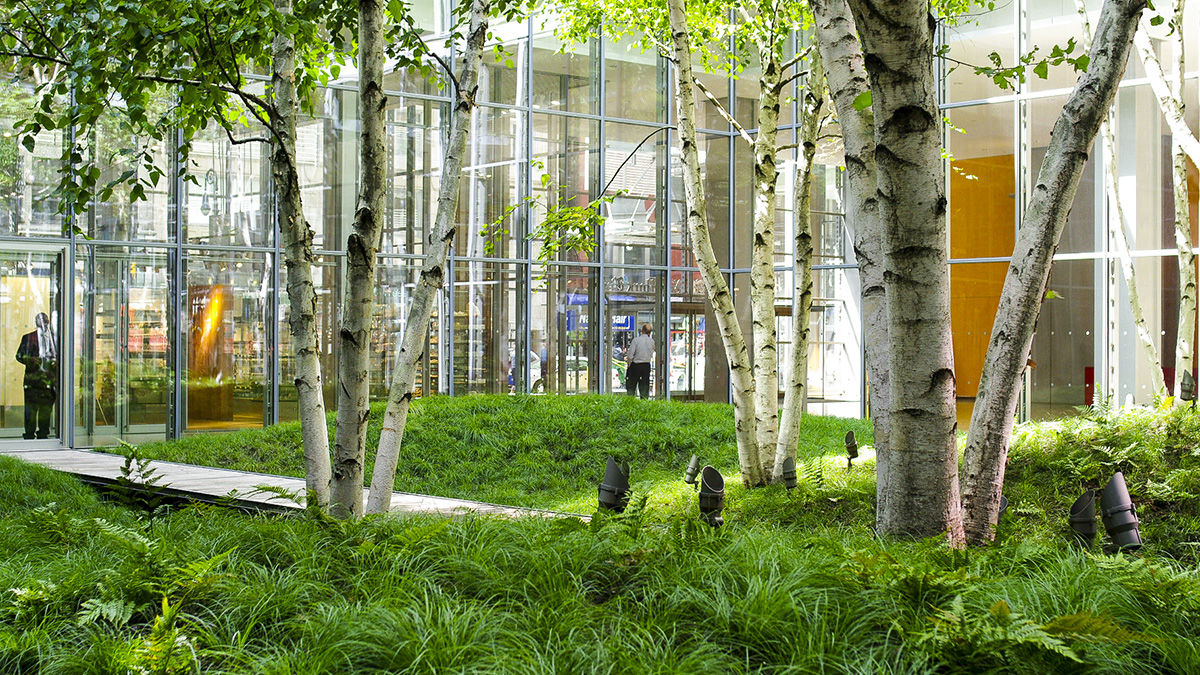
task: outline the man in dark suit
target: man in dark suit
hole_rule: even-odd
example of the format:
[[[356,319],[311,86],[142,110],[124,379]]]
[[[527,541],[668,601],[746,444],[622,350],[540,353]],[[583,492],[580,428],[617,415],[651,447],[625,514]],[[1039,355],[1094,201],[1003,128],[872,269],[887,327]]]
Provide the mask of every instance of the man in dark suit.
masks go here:
[[[53,407],[57,399],[58,373],[57,338],[48,314],[40,313],[35,316],[36,330],[22,336],[16,357],[26,368],[23,382],[25,402],[24,415],[25,439],[47,439],[49,435]]]

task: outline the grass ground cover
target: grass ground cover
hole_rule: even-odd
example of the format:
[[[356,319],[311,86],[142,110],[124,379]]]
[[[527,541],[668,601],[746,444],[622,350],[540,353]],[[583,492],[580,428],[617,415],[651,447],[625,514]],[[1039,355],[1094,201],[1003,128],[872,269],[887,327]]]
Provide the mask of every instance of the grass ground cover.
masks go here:
[[[250,673],[300,675],[324,673],[1167,673],[1200,673],[1200,582],[1194,569],[1169,558],[1090,555],[1038,537],[1005,536],[988,551],[950,551],[938,542],[880,542],[861,528],[802,529],[749,523],[714,530],[698,524],[693,510],[658,505],[596,520],[375,518],[348,524],[310,516],[252,516],[206,505],[148,514],[109,503],[70,479],[8,458],[0,460],[0,672],[17,674]]]
[[[869,432],[861,421],[808,418],[801,447],[801,485],[790,494],[778,486],[747,492],[737,488],[729,409],[603,397],[427,399],[405,445],[428,466],[402,474],[400,488],[493,500],[538,486],[526,504],[592,510],[604,455],[611,451],[633,463],[639,498],[624,516],[549,520],[387,518],[346,524],[308,515],[250,516],[207,505],[149,513],[125,508],[49,471],[0,457],[0,666],[0,673],[1117,673],[1188,674],[1200,672],[1200,574],[1197,566],[1200,417],[1192,409],[1101,412],[1019,428],[1005,491],[1012,503],[992,548],[951,551],[940,542],[879,541],[871,535],[873,478],[869,451],[847,471],[841,443],[846,428]],[[1066,543],[1066,508],[1082,489],[1100,486],[1115,469],[1126,472],[1149,546],[1138,555],[1080,552]],[[295,461],[296,430],[275,428],[148,448],[146,454],[222,452],[280,466]],[[679,478],[687,456],[696,451],[732,479],[724,529],[699,526],[695,495]],[[471,481],[446,480],[438,472],[479,468]]]

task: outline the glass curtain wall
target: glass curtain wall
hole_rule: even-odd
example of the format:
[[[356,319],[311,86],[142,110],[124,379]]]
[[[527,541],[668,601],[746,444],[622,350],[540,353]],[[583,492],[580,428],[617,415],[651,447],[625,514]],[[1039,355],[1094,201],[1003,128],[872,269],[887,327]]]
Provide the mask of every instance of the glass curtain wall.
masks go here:
[[[1112,157],[1098,137],[1071,206],[1049,282],[1050,297],[1043,304],[1028,369],[1024,413],[1038,419],[1068,414],[1079,406],[1105,401],[1151,403],[1157,394],[1151,385],[1153,368],[1162,370],[1170,387],[1175,371],[1175,343],[1178,332],[1178,273],[1174,234],[1173,193],[1187,188],[1192,211],[1192,247],[1196,242],[1197,191],[1194,185],[1195,167],[1189,167],[1189,186],[1176,185],[1171,171],[1170,134],[1148,85],[1137,53],[1132,54],[1110,118],[1117,141]],[[1050,140],[1050,132],[1078,76],[1066,65],[1050,69],[1046,78],[1033,76],[1005,91],[964,65],[950,71],[943,81],[948,127],[952,302],[960,423],[969,419],[997,301],[1022,213],[1027,207]],[[993,51],[1007,64],[1036,45],[1044,50],[1082,38],[1082,22],[1072,2],[1025,1],[987,10],[942,32],[950,53],[945,65],[986,63]],[[1153,362],[1140,342],[1129,304],[1129,284],[1122,272],[1115,238],[1122,228],[1132,250],[1134,277],[1159,361]],[[1197,76],[1194,59],[1189,65],[1185,90],[1195,92]],[[1173,58],[1167,41],[1154,41],[1164,64]],[[1101,2],[1086,2],[1090,24],[1096,26]],[[1186,31],[1189,53],[1197,48],[1195,31]],[[1195,134],[1197,119],[1193,110],[1188,120]]]

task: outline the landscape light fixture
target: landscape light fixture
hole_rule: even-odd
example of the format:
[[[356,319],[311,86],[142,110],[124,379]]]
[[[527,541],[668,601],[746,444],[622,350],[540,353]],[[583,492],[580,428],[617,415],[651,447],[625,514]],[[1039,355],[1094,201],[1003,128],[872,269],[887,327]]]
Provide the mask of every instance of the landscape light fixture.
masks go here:
[[[847,470],[849,471],[852,467],[852,460],[859,456],[857,440],[853,431],[852,430],[847,432],[845,439],[845,447],[847,455]]]
[[[1135,550],[1141,548],[1142,541],[1138,527],[1139,523],[1134,506],[1130,498],[1122,472],[1117,472],[1101,492],[1100,503],[1101,516],[1107,533],[1118,550]]]
[[[1091,549],[1097,532],[1097,527],[1095,505],[1095,490],[1088,490],[1074,502],[1070,508],[1068,520],[1073,536],[1075,544],[1085,550]]]
[[[1180,399],[1186,401],[1192,402],[1193,406],[1195,405],[1196,393],[1196,384],[1195,379],[1190,372],[1185,371],[1182,376],[1180,383]]]
[[[685,483],[691,485],[695,488],[698,484],[697,477],[700,471],[700,464],[698,456],[693,454],[686,469],[684,479]]]
[[[600,508],[620,513],[624,511],[630,500],[631,491],[629,481],[630,470],[627,461],[619,465],[613,457],[608,456],[604,478],[599,487],[599,495],[598,499]]]
[[[1007,510],[1009,506],[1009,502],[1005,496],[1001,495],[1000,499],[997,519],[1003,517]]]
[[[724,522],[721,514],[725,505],[724,477],[712,466],[706,466],[702,469],[699,496],[699,506],[702,518],[713,527],[721,527]]]
[[[786,457],[782,466],[782,477],[786,490],[789,492],[797,486],[797,475],[795,461],[793,457]]]

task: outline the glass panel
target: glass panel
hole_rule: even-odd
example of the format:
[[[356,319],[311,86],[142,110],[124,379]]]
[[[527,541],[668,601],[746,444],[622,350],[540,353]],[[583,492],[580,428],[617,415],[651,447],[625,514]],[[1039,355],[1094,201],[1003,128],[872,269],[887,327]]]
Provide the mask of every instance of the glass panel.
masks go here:
[[[263,425],[269,401],[266,376],[269,352],[274,348],[275,341],[268,331],[273,321],[267,321],[268,308],[273,304],[271,259],[267,254],[189,251],[186,266],[186,285],[181,297],[186,333],[186,430],[197,431],[259,427]]]
[[[862,392],[860,312],[857,269],[814,269],[814,287],[813,304],[808,318],[810,325],[808,352],[808,412],[812,414],[860,417]],[[787,333],[783,334],[790,342],[790,324]]]
[[[1045,300],[1042,306],[1031,351],[1034,366],[1027,371],[1031,401],[1031,415],[1033,419],[1051,419],[1075,413],[1074,407],[1093,403],[1096,391],[1102,392],[1103,369],[1104,333],[1102,304],[1103,288],[1097,293],[1097,283],[1103,284],[1109,273],[1108,263],[1092,260],[1060,261],[1053,264],[1048,288],[1060,297]]]
[[[399,346],[408,318],[408,313],[420,268],[420,260],[384,257],[378,263],[371,352],[370,385],[371,397],[375,400],[385,400],[390,391],[396,363],[399,356]],[[449,338],[441,318],[445,315],[445,292],[438,289],[428,335],[429,347],[422,356],[414,385],[417,396],[447,393],[448,353]]]
[[[537,362],[528,350],[519,348],[518,328],[524,296],[519,280],[524,276],[524,265],[456,261],[454,267],[453,331],[454,347],[453,359],[454,394],[509,393],[516,390],[518,374],[526,365],[515,357],[524,353],[531,366]]]
[[[947,98],[953,102],[976,100],[1013,93],[1011,89],[1003,90],[985,75],[977,75],[973,67],[991,64],[990,54],[997,53],[1004,65],[1014,65],[1017,60],[1015,56],[1015,12],[1018,2],[1006,3],[997,3],[993,10],[977,6],[955,25],[947,27],[945,37],[949,50],[947,58],[942,61],[944,68],[949,71],[946,80]]]
[[[599,337],[591,329],[599,320],[599,303],[594,300],[599,296],[598,269],[580,266],[534,267],[530,326],[532,350],[539,354],[540,378],[531,373],[532,391],[565,394],[598,392],[601,373],[607,374],[606,370],[593,367],[599,360]]]
[[[170,412],[174,398],[174,363],[172,355],[173,317],[170,308],[170,257],[166,252],[122,247],[79,246],[75,266],[76,302],[76,331],[79,347],[76,376],[76,444],[95,446],[115,444],[119,440],[135,443],[166,439],[169,431]]]
[[[7,235],[59,237],[64,235],[64,218],[58,213],[59,201],[57,190],[64,141],[61,130],[40,132],[36,137],[36,143],[32,154],[26,150],[13,130],[13,123],[36,105],[37,99],[28,88],[6,80],[0,83],[0,232]]]
[[[273,222],[268,191],[269,167],[264,154],[267,150],[265,144],[255,142],[232,145],[221,129],[215,125],[197,135],[192,147],[189,172],[196,181],[184,181],[184,222],[185,240],[188,244],[235,246],[270,246],[273,242]],[[243,138],[261,136],[264,132],[257,127],[237,132]]]
[[[664,168],[668,156],[666,131],[644,126],[610,123],[605,126],[604,182],[608,187],[607,195],[615,195],[614,202],[606,207],[607,215],[604,226],[605,260],[618,264],[649,265],[664,265],[665,231],[661,224],[664,219],[660,209],[665,197]]]
[[[1039,0],[1028,4],[1030,44],[1038,47],[1038,56],[1048,56],[1055,46],[1066,48],[1070,40],[1076,41],[1071,56],[1077,56],[1085,53],[1083,46],[1083,28],[1074,0]],[[1069,63],[1049,67],[1047,79],[1043,79],[1031,73],[1027,77],[1027,86],[1032,92],[1074,87],[1080,75]],[[1088,0],[1085,4],[1088,9],[1091,32],[1095,32],[1102,2],[1098,0]],[[1131,54],[1126,71],[1126,77],[1141,67],[1138,57]]]
[[[477,257],[516,257],[522,243],[522,216],[515,207],[521,204],[519,193],[523,160],[525,155],[524,132],[525,113],[514,110],[481,107],[474,120],[479,126],[471,136],[470,154],[461,188],[455,250],[458,255]],[[489,236],[480,236],[486,226]]]
[[[530,214],[535,227],[545,220],[547,209],[565,206],[586,206],[599,190],[599,124],[595,121],[563,116],[534,114],[533,119],[533,161],[531,165],[532,203]],[[559,250],[559,260],[585,260],[595,258],[578,251]],[[535,258],[539,255],[542,244],[541,238],[531,241],[531,257]]]
[[[569,45],[569,51],[560,52],[563,43],[551,34],[533,38],[533,108],[545,110],[559,110],[590,114],[598,113],[599,92],[598,63],[599,44],[593,40],[581,45]]]
[[[951,294],[951,316],[957,396],[961,399],[973,399],[977,395],[980,376],[1003,283],[1009,267],[1008,263],[950,264]]]
[[[600,360],[609,366],[609,390],[614,393],[643,394],[656,398],[666,395],[663,386],[665,378],[671,378],[672,387],[677,383],[682,387],[689,384],[685,342],[680,342],[680,352],[677,367],[673,352],[671,358],[666,358],[668,351],[665,340],[666,332],[662,321],[664,297],[662,283],[664,276],[663,271],[623,268],[606,269],[605,294],[605,306],[608,317],[608,341],[610,358]],[[644,348],[640,346],[631,356],[630,347],[646,326],[650,327],[655,353],[646,372]],[[633,378],[628,377],[631,365],[635,365]],[[697,374],[692,363],[692,385]],[[637,360],[632,364],[627,360],[632,356]],[[646,384],[642,384],[644,376],[649,378]]]
[[[730,137],[706,134],[701,136],[700,159],[707,199],[707,210],[710,238],[718,264],[725,268],[729,262],[729,159]],[[677,147],[672,146],[670,153],[671,159],[670,173],[672,202],[669,215],[671,219],[671,265],[676,266],[695,266],[687,229],[682,169]]]
[[[605,115],[612,118],[659,122],[663,122],[668,98],[657,53],[653,51],[643,51],[633,41],[626,39],[619,42],[604,42],[605,66]]]
[[[1116,164],[1109,169],[1117,175],[1120,204],[1130,248],[1134,250],[1175,249],[1173,225],[1174,213],[1173,173],[1171,151],[1171,134],[1162,117],[1156,98],[1149,85],[1120,89],[1115,106],[1117,111]],[[1108,224],[1117,223],[1117,208],[1106,177],[1104,186],[1108,203]],[[1100,155],[1103,139],[1098,137],[1093,154]]]
[[[46,439],[60,437],[60,357],[64,343],[61,338],[59,313],[62,255],[57,251],[2,251],[0,255],[0,346],[9,357],[0,359],[0,439]]]
[[[949,113],[951,129],[949,140],[952,157],[950,177],[950,258],[1004,257],[1012,255],[1016,228],[1016,190],[1014,156],[1014,110],[1012,102],[953,109]]]
[[[1177,269],[1176,258],[1154,257],[1134,258],[1134,274],[1143,316],[1158,358],[1158,364],[1153,364],[1140,339],[1129,302],[1128,288],[1122,275],[1117,271],[1117,306],[1120,318],[1116,336],[1108,338],[1114,342],[1116,373],[1120,386],[1117,392],[1118,402],[1124,402],[1131,394],[1135,404],[1152,405],[1159,392],[1154,389],[1153,368],[1161,369],[1166,357],[1163,346],[1167,344],[1172,353],[1176,345],[1164,341],[1167,326],[1176,327],[1178,320],[1177,302],[1175,307],[1168,307],[1163,287],[1166,267]],[[1170,360],[1174,364],[1174,353]]]
[[[702,298],[698,301],[676,301],[673,297],[669,342],[670,346],[669,379],[671,399],[703,400],[705,391],[705,347],[706,327],[705,306]],[[617,317],[613,317],[613,329],[617,330]],[[677,279],[680,273],[672,272]]]
[[[172,156],[163,142],[151,140],[149,150],[153,155],[155,165],[165,172],[156,183],[142,182],[146,200],[130,200],[130,186],[126,183],[118,184],[109,198],[103,202],[94,204],[86,220],[89,236],[98,239],[156,241],[174,241],[174,229],[171,222],[172,213],[169,207],[169,192],[174,176]],[[119,179],[127,171],[133,172],[133,177],[139,181],[150,181],[142,162],[120,151],[144,147],[143,139],[133,138],[119,116],[108,113],[100,122],[92,139],[92,152],[101,171],[99,185],[106,185]],[[162,110],[152,114],[162,114]]]
[[[327,413],[336,410],[336,403],[338,314],[337,309],[342,300],[340,283],[341,261],[338,257],[327,255],[317,257],[312,269],[317,300],[316,305],[316,318],[324,401]],[[298,419],[297,392],[295,385],[295,367],[294,344],[289,323],[290,319],[290,298],[286,290],[286,267],[281,273],[281,285],[285,288],[279,299],[279,397],[279,417],[281,421]]]
[[[483,52],[483,67],[479,74],[477,101],[481,103],[494,103],[506,105],[527,105],[528,89],[526,79],[529,44],[527,37],[528,27],[524,21],[489,26],[489,38],[497,40],[500,44],[489,44]]]
[[[1097,231],[1097,214],[1100,208],[1097,200],[1103,197],[1103,186],[1097,182],[1100,178],[1096,171],[1099,153],[1094,151],[1086,163],[1059,243],[1058,253],[1094,252],[1103,249],[1103,241]],[[1027,102],[1029,112],[1031,148],[1030,182],[1035,183],[1050,140],[1050,132],[1065,102],[1066,97],[1053,97]]]

